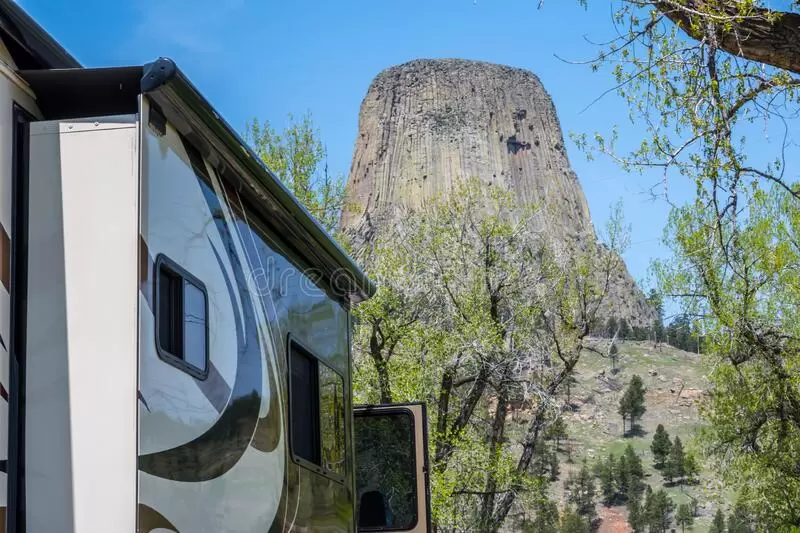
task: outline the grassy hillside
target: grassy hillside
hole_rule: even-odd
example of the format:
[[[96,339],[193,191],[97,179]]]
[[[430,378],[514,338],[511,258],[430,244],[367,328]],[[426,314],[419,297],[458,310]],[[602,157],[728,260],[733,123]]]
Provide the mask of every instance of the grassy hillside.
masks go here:
[[[567,462],[566,450],[562,450],[561,479],[552,485],[557,497],[563,499],[563,481],[570,470],[578,467],[582,458],[586,457],[591,465],[597,458],[613,453],[618,457],[629,443],[642,458],[646,474],[646,482],[656,489],[664,484],[659,471],[654,468],[650,444],[657,425],[663,424],[671,437],[680,436],[686,450],[692,450],[692,437],[701,423],[697,408],[697,402],[708,385],[706,377],[707,371],[698,355],[663,345],[655,346],[650,342],[620,342],[616,374],[611,374],[611,360],[591,352],[582,356],[571,392],[571,411],[565,415],[570,436],[567,446],[571,446],[573,462]],[[699,485],[666,488],[676,505],[689,502],[692,497],[698,499],[700,516],[696,517],[693,532],[702,533],[706,531],[720,501],[728,500],[727,495],[721,494],[718,481],[710,471],[704,468]],[[634,373],[639,375],[647,386],[646,403],[647,410],[640,423],[642,432],[636,436],[623,436],[622,420],[617,413],[620,397]],[[628,532],[626,507],[607,508],[598,503],[598,513],[603,519],[599,532]],[[597,340],[597,348],[605,352],[607,344]],[[722,505],[726,513],[730,510],[728,505]]]

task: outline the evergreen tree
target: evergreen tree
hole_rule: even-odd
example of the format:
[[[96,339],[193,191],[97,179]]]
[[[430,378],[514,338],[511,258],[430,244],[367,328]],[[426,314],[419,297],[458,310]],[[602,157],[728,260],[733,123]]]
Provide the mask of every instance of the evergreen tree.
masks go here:
[[[562,518],[561,533],[590,533],[590,523],[570,508],[566,508]]]
[[[619,322],[619,338],[623,340],[629,339],[631,335],[631,330],[629,325],[626,319],[622,318]]]
[[[654,457],[656,468],[663,468],[665,461],[669,454],[672,446],[669,435],[665,430],[663,425],[659,424],[657,428],[650,447]]]
[[[685,474],[685,458],[682,444],[678,436],[676,436],[665,464],[663,475],[668,482],[672,482],[674,480],[682,480]]]
[[[566,439],[568,435],[565,422],[561,416],[558,416],[548,427],[545,436],[546,439],[551,440],[555,440],[556,445],[555,449],[556,453],[559,449],[561,439]]]
[[[682,528],[682,532],[685,533],[686,527],[691,527],[694,521],[694,517],[688,504],[682,504],[677,508],[677,513],[675,517],[676,524]]]
[[[524,523],[523,530],[527,533],[559,533],[559,515],[556,503],[544,496],[535,501],[533,506],[534,518]]]
[[[714,518],[710,527],[707,533],[726,533],[724,515],[721,509],[718,508]]]
[[[647,521],[650,533],[665,533],[669,528],[671,521],[670,515],[676,507],[663,488],[651,494],[647,508]]]
[[[595,487],[594,478],[585,460],[584,461],[582,467],[577,475],[572,472],[565,483],[565,488],[568,493],[567,499],[568,503],[575,505],[577,513],[591,522],[594,518],[595,514]]]
[[[628,515],[628,522],[635,533],[639,533],[643,532],[646,525],[645,509],[643,509],[642,502],[640,494],[632,494],[629,498],[627,503]]]
[[[613,455],[609,455],[608,459],[605,462],[601,459],[597,466],[596,474],[600,480],[601,492],[603,496],[603,500],[606,505],[611,505],[614,501],[616,496],[617,490],[615,479],[617,472],[616,464]]]
[[[631,478],[631,474],[627,456],[624,452],[616,462],[615,482],[618,496],[624,499],[628,499]]]
[[[612,366],[612,373],[616,374],[617,368],[618,354],[619,350],[615,342],[609,347],[609,356],[611,360]]]
[[[640,495],[644,488],[644,472],[641,458],[635,452],[632,446],[628,443],[623,456],[625,460],[626,471],[628,475],[627,486],[628,490],[625,494],[629,499],[632,494]]]
[[[646,412],[645,401],[645,390],[642,379],[638,375],[634,375],[631,379],[628,387],[620,400],[618,412],[623,418],[623,434],[625,431],[625,421],[630,418],[631,431],[633,429],[636,419],[640,418]]]
[[[607,320],[606,325],[605,332],[607,338],[613,338],[616,333],[618,329],[618,323],[616,318],[612,316]]]

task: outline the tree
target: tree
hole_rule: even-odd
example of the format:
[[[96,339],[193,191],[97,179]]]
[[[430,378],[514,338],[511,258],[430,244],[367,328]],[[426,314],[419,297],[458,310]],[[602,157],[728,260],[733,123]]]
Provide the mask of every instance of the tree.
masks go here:
[[[662,424],[659,424],[654,435],[650,448],[653,454],[656,468],[663,468],[672,446],[669,436]]]
[[[676,436],[671,448],[669,455],[666,461],[663,473],[665,478],[668,482],[672,482],[674,480],[682,480],[685,474],[685,456],[682,444],[680,438]]]
[[[752,531],[751,525],[752,521],[747,510],[741,503],[737,503],[728,520],[728,533],[751,533]]]
[[[623,340],[628,340],[631,336],[631,329],[626,319],[622,318],[619,322],[619,338]]]
[[[448,198],[432,201],[416,211],[403,212],[403,224],[390,224],[365,244],[356,233],[348,247],[381,286],[376,296],[354,309],[354,387],[358,401],[373,402],[389,396],[395,402],[429,397],[431,433],[431,492],[433,521],[442,529],[496,532],[501,527],[516,500],[552,478],[555,453],[542,454],[548,426],[565,407],[563,397],[576,365],[588,345],[585,341],[620,258],[596,249],[587,252],[562,249],[535,229],[540,212],[515,202],[509,191],[474,180],[456,183]],[[529,422],[523,432],[507,432],[508,411],[513,402],[527,402]],[[612,250],[620,247],[612,230],[608,246]],[[613,228],[621,223],[619,208],[612,217]]]
[[[298,123],[290,114],[288,126],[280,133],[273,128],[268,121],[261,123],[255,119],[247,123],[244,136],[255,152],[308,210],[329,232],[333,233],[338,227],[344,199],[344,180],[342,176],[331,177],[325,162],[327,155],[318,131],[314,126],[310,114],[306,114]]]
[[[551,440],[555,440],[555,451],[559,451],[560,441],[568,437],[567,428],[562,416],[558,416],[547,428],[546,435],[546,439]]]
[[[627,503],[628,517],[628,522],[635,533],[641,533],[644,529],[647,523],[646,510],[642,505],[641,494],[634,494],[630,496]]]
[[[623,456],[625,460],[626,469],[628,476],[626,497],[630,498],[632,494],[640,495],[644,488],[644,471],[641,459],[636,453],[629,443],[626,448]]]
[[[797,131],[800,83],[797,29],[800,24],[800,2],[783,2],[719,0],[616,0],[609,40],[594,38],[607,43],[589,63],[593,70],[610,68],[615,77],[617,94],[629,102],[630,120],[647,128],[630,153],[619,146],[615,135],[577,136],[578,142],[594,152],[609,154],[629,172],[658,172],[651,182],[653,195],[668,198],[674,207],[664,236],[673,258],[653,263],[660,293],[675,300],[685,314],[702,321],[703,347],[710,361],[712,387],[701,408],[709,428],[701,433],[701,443],[712,460],[736,467],[720,468],[724,480],[734,487],[754,487],[753,511],[765,517],[769,531],[800,523],[800,507],[787,503],[800,501],[800,416],[788,416],[784,406],[800,404],[796,358],[800,348],[800,327],[793,317],[800,301],[800,251],[796,245],[800,228],[796,215],[800,201],[800,184],[785,157],[790,132]],[[694,193],[684,202],[671,198],[674,180],[686,180]]]
[[[676,524],[681,527],[683,533],[685,533],[687,527],[691,527],[694,522],[694,517],[690,508],[687,504],[682,504],[678,506],[677,512],[675,518]]]
[[[614,375],[617,370],[616,364],[617,365],[619,351],[617,347],[616,343],[612,343],[609,349],[609,358],[611,359],[612,367],[611,371]]]
[[[606,337],[612,339],[618,336],[619,328],[618,322],[616,317],[611,316],[613,317],[609,317],[606,323],[605,334]]]
[[[698,477],[700,472],[700,468],[695,457],[693,453],[689,452],[690,453],[686,453],[684,463],[684,472],[686,479],[687,483],[693,484],[698,482]]]
[[[708,533],[726,533],[725,524],[724,514],[720,508],[718,508],[711,525]]]
[[[596,489],[593,476],[584,460],[581,468],[578,474],[570,473],[565,483],[565,490],[567,493],[567,502],[574,505],[576,511],[580,516],[586,518],[591,523],[595,516],[595,493]]]
[[[617,487],[616,480],[618,475],[617,466],[613,455],[609,455],[608,459],[604,461],[601,459],[597,465],[596,474],[600,481],[601,491],[603,496],[603,500],[606,505],[612,505],[617,495]]]
[[[645,402],[645,389],[642,380],[638,375],[634,375],[620,401],[618,412],[623,417],[623,433],[625,426],[625,420],[629,418],[631,423],[631,429],[633,429],[636,419],[640,418],[646,411]]]
[[[665,533],[669,528],[671,521],[671,514],[674,510],[675,506],[671,499],[662,488],[657,491],[652,493],[648,499],[646,506],[647,520],[650,533]]]
[[[532,520],[526,521],[523,527],[523,531],[527,533],[560,533],[558,509],[556,503],[543,494],[535,500],[532,509],[534,516]]]
[[[573,510],[571,508],[567,507],[564,512],[562,519],[561,533],[590,533],[590,525],[588,521]]]

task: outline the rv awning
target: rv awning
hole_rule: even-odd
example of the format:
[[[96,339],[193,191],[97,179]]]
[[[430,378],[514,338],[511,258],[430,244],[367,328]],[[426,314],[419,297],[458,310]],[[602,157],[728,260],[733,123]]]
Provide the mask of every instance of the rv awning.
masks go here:
[[[223,178],[236,184],[251,200],[252,206],[260,211],[261,219],[268,222],[305,261],[319,269],[331,287],[351,303],[361,302],[374,294],[376,287],[360,268],[219,114],[169,58],[162,58],[143,66],[88,69],[27,70],[18,72],[37,94],[37,101],[45,117],[51,119],[134,113],[138,108],[137,97],[143,93],[156,103],[169,122],[191,141],[218,170]]]

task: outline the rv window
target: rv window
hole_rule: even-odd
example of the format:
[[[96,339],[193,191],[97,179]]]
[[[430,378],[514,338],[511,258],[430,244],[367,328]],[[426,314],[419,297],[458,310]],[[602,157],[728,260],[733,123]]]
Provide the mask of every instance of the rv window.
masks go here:
[[[325,475],[341,481],[344,477],[345,465],[345,423],[344,378],[295,342],[290,342],[290,402],[291,448],[296,461]]]
[[[294,343],[291,343],[290,366],[290,406],[291,428],[291,442],[292,450],[296,458],[311,462],[316,465],[320,465],[319,434],[319,414],[317,360]]]
[[[417,509],[415,444],[413,416],[407,410],[399,409],[380,413],[364,414],[357,413],[354,426],[358,524],[359,531],[372,530],[408,530],[413,528],[418,522]]]
[[[208,319],[207,295],[202,283],[165,256],[160,255],[156,262],[157,277],[156,282],[156,304],[155,308],[157,347],[159,355],[163,360],[189,373],[195,377],[202,379],[207,375],[208,361],[208,339],[207,335]]]

